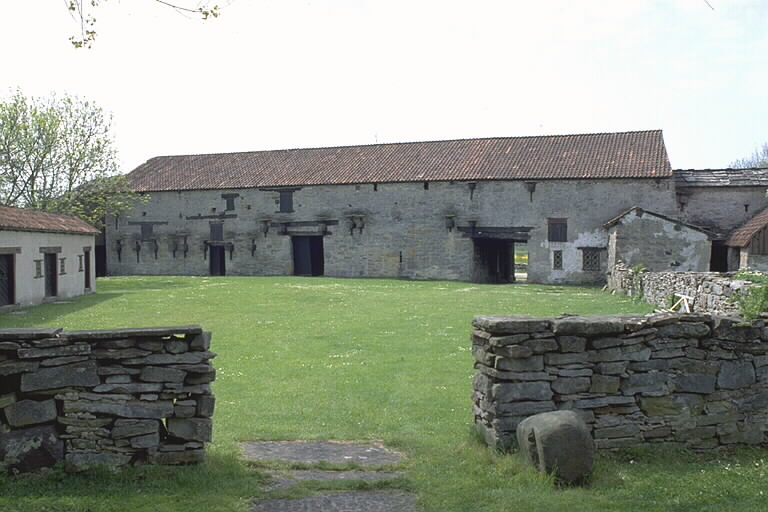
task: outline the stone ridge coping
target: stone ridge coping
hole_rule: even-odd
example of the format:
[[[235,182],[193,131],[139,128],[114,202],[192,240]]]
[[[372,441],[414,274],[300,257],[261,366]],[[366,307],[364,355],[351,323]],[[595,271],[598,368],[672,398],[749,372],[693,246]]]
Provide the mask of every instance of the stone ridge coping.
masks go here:
[[[0,340],[33,340],[58,337],[74,339],[115,339],[127,337],[158,337],[178,335],[200,334],[204,331],[200,325],[189,325],[185,326],[142,328],[109,329],[103,330],[85,330],[65,331],[61,328],[20,328],[0,329]]]
[[[491,316],[477,316],[473,318],[472,324],[475,328],[494,334],[505,335],[542,332],[549,331],[559,335],[602,336],[637,331],[651,327],[658,327],[677,322],[704,322],[717,325],[724,321],[731,323],[740,323],[744,320],[737,316],[720,315],[711,313],[655,313],[646,315],[600,315],[588,316],[566,315],[555,317],[533,317],[525,315]]]
[[[7,329],[0,329],[0,340],[32,340],[56,337],[64,329],[60,328],[9,328]]]
[[[86,330],[64,331],[59,335],[69,338],[84,339],[114,339],[128,337],[158,337],[178,335],[200,334],[204,331],[200,325],[188,325],[186,326],[161,327],[143,328],[133,328],[98,330]]]

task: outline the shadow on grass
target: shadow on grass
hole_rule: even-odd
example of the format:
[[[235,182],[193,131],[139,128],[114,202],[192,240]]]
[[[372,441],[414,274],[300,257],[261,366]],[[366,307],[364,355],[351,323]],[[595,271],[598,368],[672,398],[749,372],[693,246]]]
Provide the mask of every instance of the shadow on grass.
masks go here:
[[[60,506],[51,510],[70,510],[62,505],[76,502],[80,507],[71,510],[177,510],[178,505],[188,503],[196,509],[219,510],[238,510],[238,503],[264,495],[263,484],[267,479],[265,475],[249,470],[235,454],[223,454],[209,453],[205,464],[186,466],[144,466],[128,467],[115,471],[98,468],[75,474],[66,473],[61,465],[41,473],[19,476],[0,476],[0,510],[47,510],[40,504],[48,502]],[[101,504],[93,508],[86,508],[93,504]]]
[[[91,295],[61,299],[58,303],[48,303],[23,307],[16,310],[0,313],[0,328],[10,328],[41,327],[43,322],[50,324],[56,318],[72,314],[118,297],[123,294],[119,292],[98,292]]]

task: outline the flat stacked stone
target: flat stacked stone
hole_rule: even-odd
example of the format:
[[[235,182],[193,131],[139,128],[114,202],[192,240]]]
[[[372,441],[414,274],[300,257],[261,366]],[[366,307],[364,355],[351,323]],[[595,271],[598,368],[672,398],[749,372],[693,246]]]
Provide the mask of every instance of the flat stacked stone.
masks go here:
[[[473,381],[473,410],[476,427],[489,445],[505,451],[513,445],[516,427],[523,419],[539,413],[567,409],[575,411],[588,426],[598,448],[617,448],[648,443],[667,443],[678,446],[703,449],[733,444],[768,444],[768,331],[763,320],[745,326],[738,318],[699,313],[681,314],[540,318],[522,316],[476,317],[473,322],[472,351],[477,371]]]
[[[209,384],[215,379],[215,369],[210,362],[216,355],[209,351],[211,336],[198,326],[181,327],[63,332],[59,329],[0,329],[0,377],[9,377],[16,387],[0,393],[0,464],[12,470],[27,471],[50,465],[63,460],[69,470],[78,471],[97,465],[117,466],[137,462],[168,464],[186,464],[204,461],[204,445],[212,439],[212,417],[216,403]]]

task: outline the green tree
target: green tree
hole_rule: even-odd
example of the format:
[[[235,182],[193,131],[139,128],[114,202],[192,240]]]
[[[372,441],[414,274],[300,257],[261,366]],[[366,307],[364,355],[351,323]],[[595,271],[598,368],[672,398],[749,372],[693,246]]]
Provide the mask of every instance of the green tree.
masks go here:
[[[751,156],[733,161],[730,165],[730,167],[743,169],[744,168],[755,168],[768,167],[768,143],[762,144],[762,146],[755,150]]]
[[[126,177],[118,175],[117,156],[111,134],[111,119],[99,106],[74,96],[42,98],[27,97],[18,91],[5,101],[0,101],[0,204],[76,215],[99,227],[105,214],[114,214],[129,208],[139,197],[131,191]]]
[[[80,26],[80,32],[79,36],[71,36],[70,41],[75,48],[91,47],[95,39],[97,34],[95,30],[96,20],[94,12],[101,2],[107,1],[105,0],[66,0],[66,5],[73,17]],[[199,15],[202,19],[217,18],[220,14],[220,7],[217,5],[210,6],[210,2],[198,2],[197,6],[190,7],[181,3],[162,0],[152,0],[157,3],[175,10],[181,13]]]

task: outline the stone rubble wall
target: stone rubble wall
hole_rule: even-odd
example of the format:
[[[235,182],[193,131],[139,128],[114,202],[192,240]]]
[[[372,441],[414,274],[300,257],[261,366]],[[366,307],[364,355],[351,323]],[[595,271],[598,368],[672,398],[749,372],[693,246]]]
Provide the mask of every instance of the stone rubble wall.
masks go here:
[[[732,301],[734,294],[746,292],[753,283],[746,281],[733,279],[734,273],[700,272],[640,272],[640,278],[642,297],[646,302],[662,307],[670,307],[670,299],[676,293],[693,297],[692,312],[733,313],[738,312],[738,305]],[[622,263],[617,263],[607,277],[607,289],[630,295],[636,294],[632,285],[635,273],[630,267]]]
[[[181,464],[202,462],[205,457],[205,443],[211,441],[213,412],[215,400],[210,384],[215,378],[215,370],[210,361],[216,355],[209,351],[211,334],[196,326],[181,327],[80,331],[63,331],[59,329],[0,329],[0,466],[12,471],[26,472],[64,461],[67,471],[78,471],[97,465],[119,466],[139,463],[162,464]]]
[[[763,320],[741,326],[739,318],[700,313],[663,313],[646,316],[615,316],[536,318],[522,316],[476,317],[473,321],[472,348],[477,372],[473,381],[473,409],[475,425],[490,446],[503,450],[511,448],[517,425],[526,417],[543,412],[565,409],[576,410],[589,426],[597,448],[606,449],[660,443],[695,449],[709,449],[732,444],[768,445],[768,331]]]

